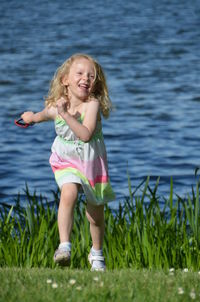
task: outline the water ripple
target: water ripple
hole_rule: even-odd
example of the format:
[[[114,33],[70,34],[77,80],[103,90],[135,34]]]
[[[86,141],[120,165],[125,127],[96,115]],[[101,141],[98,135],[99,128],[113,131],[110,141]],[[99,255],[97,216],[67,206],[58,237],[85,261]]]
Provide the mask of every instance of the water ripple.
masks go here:
[[[1,170],[0,199],[4,200],[9,199],[23,191],[27,181],[31,189],[49,195],[50,189],[56,189],[53,174],[48,162],[50,148],[54,138],[53,124],[41,124],[25,130],[15,127],[13,120],[26,110],[42,110],[50,81],[57,67],[69,56],[75,52],[86,52],[96,57],[105,69],[111,96],[116,108],[109,120],[104,120],[104,130],[109,162],[111,180],[119,200],[128,194],[127,168],[133,185],[136,186],[150,174],[153,185],[160,175],[160,192],[165,195],[169,193],[170,176],[174,177],[174,186],[179,194],[185,194],[195,182],[194,173],[195,167],[200,166],[199,155],[200,128],[199,123],[200,93],[200,64],[200,37],[199,33],[200,21],[199,15],[200,9],[200,1],[153,1],[107,1],[96,9],[96,2],[88,1],[71,2],[60,0],[54,2],[40,1],[2,1],[0,15],[0,58],[2,63],[0,67],[0,100],[1,104],[0,121],[2,132],[0,139],[1,152],[0,157]]]

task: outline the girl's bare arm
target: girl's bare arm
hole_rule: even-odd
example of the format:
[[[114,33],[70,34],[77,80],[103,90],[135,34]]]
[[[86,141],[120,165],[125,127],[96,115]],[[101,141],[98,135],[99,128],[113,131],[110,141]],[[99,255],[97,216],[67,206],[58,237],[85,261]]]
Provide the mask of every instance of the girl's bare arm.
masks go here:
[[[95,129],[99,110],[99,102],[94,99],[87,103],[87,105],[86,110],[84,118],[83,124],[77,121],[77,119],[71,115],[70,114],[66,109],[66,106],[64,106],[64,102],[57,103],[58,112],[66,122],[77,137],[84,142],[88,142],[90,140]]]
[[[54,107],[45,107],[42,111],[35,113],[31,112],[33,111],[24,112],[21,116],[25,123],[38,123],[50,120],[54,120],[57,114],[57,109]]]

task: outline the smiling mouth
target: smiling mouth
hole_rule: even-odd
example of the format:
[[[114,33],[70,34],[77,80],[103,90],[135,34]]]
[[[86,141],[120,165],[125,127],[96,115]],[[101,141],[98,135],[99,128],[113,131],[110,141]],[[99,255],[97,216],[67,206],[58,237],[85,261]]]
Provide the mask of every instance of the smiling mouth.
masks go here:
[[[80,88],[84,90],[88,90],[89,89],[89,85],[85,84],[80,84],[79,87]]]

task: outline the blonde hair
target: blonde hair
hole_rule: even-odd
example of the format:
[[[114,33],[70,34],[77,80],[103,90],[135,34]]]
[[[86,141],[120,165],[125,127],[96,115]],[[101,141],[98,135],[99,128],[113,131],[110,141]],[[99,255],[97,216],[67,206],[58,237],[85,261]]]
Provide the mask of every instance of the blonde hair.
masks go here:
[[[108,89],[105,76],[103,71],[99,63],[90,56],[85,54],[75,54],[65,61],[57,70],[51,82],[49,91],[48,95],[45,99],[45,106],[49,107],[56,106],[56,101],[62,97],[67,98],[68,96],[67,87],[62,83],[64,76],[68,75],[71,66],[74,61],[79,58],[86,58],[94,64],[95,74],[95,80],[91,95],[91,97],[95,97],[99,101],[100,105],[100,110],[102,114],[107,119],[112,108],[112,104],[108,93]]]

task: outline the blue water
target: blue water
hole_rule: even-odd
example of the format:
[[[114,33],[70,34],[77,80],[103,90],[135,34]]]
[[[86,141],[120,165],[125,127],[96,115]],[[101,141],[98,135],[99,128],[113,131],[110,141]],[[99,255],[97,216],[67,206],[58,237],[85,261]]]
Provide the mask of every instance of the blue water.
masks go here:
[[[51,196],[51,190],[57,189],[48,161],[51,145],[55,135],[53,123],[44,123],[25,130],[16,127],[13,121],[22,112],[27,110],[40,111],[44,105],[44,97],[48,91],[50,81],[55,71],[64,60],[75,52],[85,52],[95,57],[105,69],[111,98],[116,108],[109,119],[104,121],[103,127],[108,154],[111,181],[117,196],[117,200],[124,200],[124,196],[128,195],[127,165],[133,188],[149,175],[153,184],[160,175],[160,194],[169,194],[170,179],[173,175],[175,192],[180,195],[185,195],[196,182],[194,175],[195,168],[200,165],[200,1],[175,0],[113,1],[37,1],[9,1],[1,0],[0,17],[0,125],[1,129],[0,144],[0,201],[9,202],[20,192],[22,196],[26,182],[31,190],[46,196]]]

